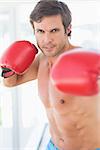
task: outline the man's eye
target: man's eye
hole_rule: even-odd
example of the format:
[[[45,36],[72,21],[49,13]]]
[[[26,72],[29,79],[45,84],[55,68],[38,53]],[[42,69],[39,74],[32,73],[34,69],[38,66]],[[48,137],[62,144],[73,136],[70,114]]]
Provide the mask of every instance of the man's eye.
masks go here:
[[[58,29],[54,29],[50,32],[54,33],[60,30]]]
[[[38,33],[44,33],[44,31],[42,30],[37,30]]]

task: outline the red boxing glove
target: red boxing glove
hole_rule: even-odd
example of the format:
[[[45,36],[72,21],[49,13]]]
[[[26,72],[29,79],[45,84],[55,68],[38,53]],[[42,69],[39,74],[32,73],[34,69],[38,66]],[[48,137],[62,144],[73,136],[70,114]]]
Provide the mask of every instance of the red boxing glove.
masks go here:
[[[83,51],[78,51],[72,50],[71,52],[67,52],[63,54],[59,57],[54,65],[51,70],[51,74],[50,75],[52,83],[61,91],[67,93],[80,96],[90,96],[94,95],[98,93],[98,86],[97,81],[100,74],[100,54],[98,54],[95,52],[90,51],[86,51],[82,50]]]
[[[2,76],[4,77],[8,77],[14,74],[14,73],[18,74],[22,74],[31,64],[34,59],[36,54],[37,54],[38,50],[37,49],[33,44],[28,41],[18,41],[14,42],[10,47],[9,46],[2,56],[0,60],[0,65],[2,69]]]

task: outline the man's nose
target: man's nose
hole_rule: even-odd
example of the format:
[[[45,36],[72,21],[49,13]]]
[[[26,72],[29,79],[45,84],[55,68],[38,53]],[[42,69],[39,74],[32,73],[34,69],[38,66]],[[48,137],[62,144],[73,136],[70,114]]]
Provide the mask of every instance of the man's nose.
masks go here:
[[[52,41],[52,37],[50,33],[45,33],[44,38],[44,42],[46,43],[50,43]]]

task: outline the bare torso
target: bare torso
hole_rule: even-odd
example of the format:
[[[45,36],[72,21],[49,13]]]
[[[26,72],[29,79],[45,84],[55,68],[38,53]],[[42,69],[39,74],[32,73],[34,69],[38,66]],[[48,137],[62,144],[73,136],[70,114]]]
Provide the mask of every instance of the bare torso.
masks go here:
[[[100,147],[100,140],[99,142],[100,136],[100,127],[99,110],[99,95],[86,97],[73,96],[66,94],[65,94],[57,90],[50,82],[49,78],[50,68],[48,65],[47,60],[43,58],[44,59],[41,59],[39,68],[38,73],[38,79],[39,95],[45,107],[47,114],[47,118],[48,116],[50,130],[51,136],[53,142],[59,150],[94,150],[98,147]]]

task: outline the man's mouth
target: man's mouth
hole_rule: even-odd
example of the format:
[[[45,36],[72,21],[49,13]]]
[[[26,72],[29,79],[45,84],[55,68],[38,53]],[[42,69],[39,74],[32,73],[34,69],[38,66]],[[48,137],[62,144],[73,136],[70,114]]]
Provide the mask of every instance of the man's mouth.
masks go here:
[[[54,46],[47,46],[43,47],[46,51],[52,51],[54,48]]]

